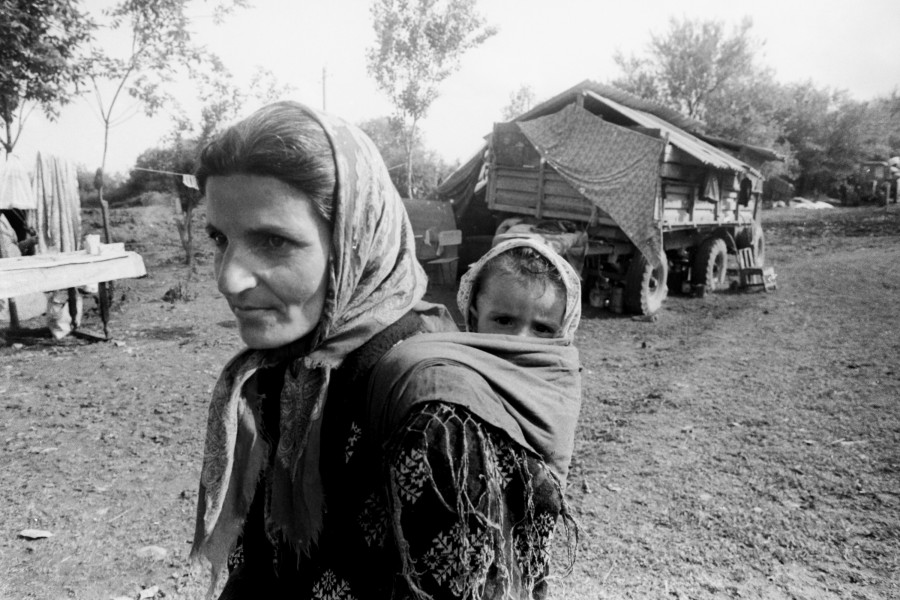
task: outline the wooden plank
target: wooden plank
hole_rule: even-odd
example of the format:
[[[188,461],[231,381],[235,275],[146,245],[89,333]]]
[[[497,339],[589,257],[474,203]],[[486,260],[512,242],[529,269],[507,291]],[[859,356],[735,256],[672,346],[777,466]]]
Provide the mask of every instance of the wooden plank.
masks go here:
[[[498,176],[496,180],[496,188],[497,192],[506,191],[523,192],[536,195],[538,191],[539,183],[537,177],[531,179],[522,177]]]
[[[688,222],[690,217],[687,209],[675,209],[667,207],[664,211],[664,223],[668,224]]]
[[[540,162],[540,167],[538,177],[537,203],[535,211],[538,219],[542,218],[542,211],[544,199],[545,169],[545,163],[542,159]]]
[[[548,179],[545,183],[544,190],[546,196],[550,196],[566,198],[573,200],[587,200],[586,198],[565,181],[556,181]]]
[[[0,259],[0,298],[12,297],[37,292],[44,292],[77,287],[89,284],[145,276],[146,270],[141,256],[134,252],[106,250],[95,256],[78,252],[30,256],[6,259]]]
[[[678,197],[674,198],[670,197],[667,197],[664,202],[664,210],[688,210],[690,206],[690,201],[686,198]]]
[[[674,179],[685,180],[689,179],[694,175],[695,169],[691,169],[691,168],[681,164],[665,162],[661,166],[660,175],[661,177]]]

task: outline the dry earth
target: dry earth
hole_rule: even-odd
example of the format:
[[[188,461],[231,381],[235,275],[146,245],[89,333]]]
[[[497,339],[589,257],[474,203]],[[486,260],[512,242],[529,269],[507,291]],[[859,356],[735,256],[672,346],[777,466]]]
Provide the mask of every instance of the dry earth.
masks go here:
[[[581,527],[578,560],[573,573],[555,584],[556,598],[625,598],[884,599],[900,597],[900,275],[900,207],[767,211],[768,259],[779,275],[776,293],[714,293],[703,298],[669,297],[656,322],[641,322],[588,307],[577,339],[584,365],[584,402],[568,493],[569,504]],[[0,332],[0,473],[0,600],[37,599],[202,598],[207,581],[205,570],[188,562],[207,399],[219,367],[240,345],[229,314],[210,280],[209,252],[202,253],[194,280],[186,284],[175,231],[164,207],[114,210],[114,237],[145,256],[149,277],[117,282],[111,343],[90,343],[74,338],[52,341],[40,321],[26,322],[23,333]],[[18,535],[25,528],[49,531],[53,537],[28,541]],[[93,301],[88,299],[85,329],[100,328]],[[432,299],[452,298],[452,290],[436,289]],[[97,214],[86,213],[87,230],[96,226]]]

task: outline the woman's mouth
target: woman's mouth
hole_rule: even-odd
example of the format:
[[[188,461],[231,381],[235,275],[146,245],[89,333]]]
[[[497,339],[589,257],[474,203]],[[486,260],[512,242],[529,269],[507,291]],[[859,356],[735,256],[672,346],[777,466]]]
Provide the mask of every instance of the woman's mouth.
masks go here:
[[[233,312],[236,316],[257,314],[271,310],[271,309],[266,307],[252,306],[241,305],[241,306],[235,305],[231,307]]]

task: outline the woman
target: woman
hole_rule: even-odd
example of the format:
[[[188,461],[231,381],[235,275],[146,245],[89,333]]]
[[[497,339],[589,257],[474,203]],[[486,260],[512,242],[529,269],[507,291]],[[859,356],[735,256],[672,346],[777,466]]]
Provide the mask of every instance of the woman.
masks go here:
[[[517,559],[480,552],[453,566],[404,545],[412,522],[397,518],[396,486],[389,475],[402,467],[397,461],[410,459],[411,429],[389,428],[384,437],[393,444],[387,451],[369,426],[369,377],[374,365],[395,345],[422,333],[456,329],[443,308],[421,302],[427,280],[414,257],[414,239],[406,214],[375,147],[357,128],[294,103],[285,102],[267,106],[222,134],[203,150],[197,177],[208,204],[208,230],[216,249],[215,271],[218,287],[234,313],[246,349],[227,363],[214,390],[209,416],[192,556],[208,558],[215,578],[228,566],[228,579],[219,598],[458,598],[491,597],[509,588],[509,570],[522,571]],[[400,416],[407,427],[421,425],[427,437],[434,427],[432,415],[448,406],[439,402],[416,406]],[[514,462],[541,470],[542,462],[493,429],[489,434]],[[485,433],[489,426],[475,421],[458,439]],[[455,512],[457,522],[467,526],[473,511],[460,504]],[[473,564],[487,575],[475,581],[463,576]],[[526,515],[517,526],[531,532],[534,528]],[[464,479],[461,484],[477,492],[479,481]],[[434,463],[435,475],[449,474],[447,466]],[[557,487],[553,500],[558,514],[562,499]],[[542,589],[530,573],[527,587]],[[451,451],[448,458],[464,458],[465,452]],[[443,424],[454,436],[462,430]],[[466,410],[449,407],[465,417]]]

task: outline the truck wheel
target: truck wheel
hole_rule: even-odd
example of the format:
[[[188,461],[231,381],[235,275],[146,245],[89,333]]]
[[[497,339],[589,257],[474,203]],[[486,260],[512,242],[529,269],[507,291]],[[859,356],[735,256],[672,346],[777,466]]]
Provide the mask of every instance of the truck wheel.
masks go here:
[[[723,239],[717,237],[705,240],[698,249],[694,259],[692,271],[692,284],[697,285],[705,285],[708,292],[723,287],[727,272],[727,246]]]
[[[624,298],[625,309],[631,313],[649,316],[658,311],[666,297],[668,292],[667,282],[668,270],[668,260],[665,254],[661,254],[661,267],[653,268],[641,252],[636,252],[629,263],[625,281]]]
[[[760,224],[754,222],[752,226],[740,230],[736,235],[735,242],[738,249],[753,247],[757,265],[762,267],[765,263],[765,242],[763,229]]]

